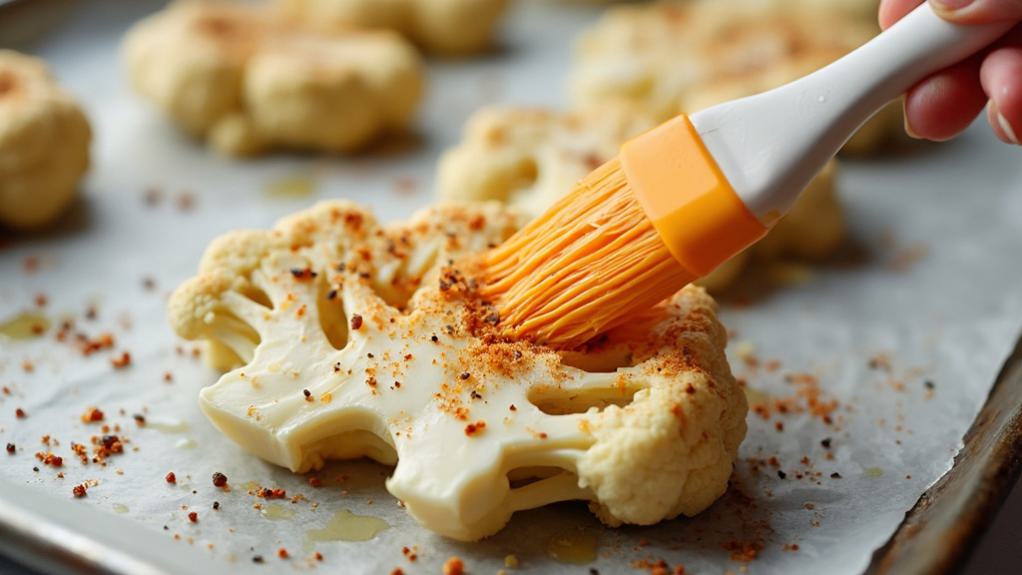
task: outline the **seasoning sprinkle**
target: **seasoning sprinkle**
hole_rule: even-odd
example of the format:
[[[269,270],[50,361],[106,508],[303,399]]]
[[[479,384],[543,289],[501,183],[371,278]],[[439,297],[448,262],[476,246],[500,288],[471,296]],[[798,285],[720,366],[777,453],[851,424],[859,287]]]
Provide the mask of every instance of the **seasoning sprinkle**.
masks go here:
[[[352,330],[358,331],[362,327],[363,323],[363,317],[358,314],[353,314],[350,321],[350,325]]]
[[[227,486],[228,482],[228,477],[224,474],[220,472],[214,472],[212,475],[212,481],[213,485],[219,488],[223,488]]]
[[[464,575],[464,562],[457,556],[450,556],[445,562],[442,567],[442,571],[443,575]]]

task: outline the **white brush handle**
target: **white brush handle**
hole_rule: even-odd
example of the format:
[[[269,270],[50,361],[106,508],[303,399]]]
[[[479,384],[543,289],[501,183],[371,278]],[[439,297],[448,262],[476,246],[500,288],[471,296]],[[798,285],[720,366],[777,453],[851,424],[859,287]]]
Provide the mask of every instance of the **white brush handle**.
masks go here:
[[[1015,24],[1010,22],[982,25],[958,25],[941,19],[925,1],[909,15],[858,49],[817,72],[771,91],[712,107],[691,115],[690,120],[733,188],[756,217],[766,225],[773,225],[790,207],[811,180],[866,120],[890,101],[930,74],[965,59],[993,43]]]

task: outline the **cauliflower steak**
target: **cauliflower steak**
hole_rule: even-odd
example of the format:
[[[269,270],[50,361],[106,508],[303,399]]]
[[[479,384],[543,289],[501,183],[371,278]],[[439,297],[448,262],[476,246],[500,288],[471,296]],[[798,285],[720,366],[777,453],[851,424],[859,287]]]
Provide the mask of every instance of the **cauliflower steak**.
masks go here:
[[[226,154],[249,155],[275,148],[344,152],[359,150],[383,134],[401,131],[412,122],[424,89],[421,61],[411,46],[394,33],[348,30],[323,34],[287,25],[262,8],[224,3],[179,2],[135,25],[126,37],[123,50],[133,88],[161,108],[190,135],[208,139],[213,147]]]
[[[36,228],[48,224],[60,215],[73,199],[81,179],[88,167],[91,132],[88,120],[74,99],[59,86],[41,60],[9,50],[0,50],[0,224],[22,229]]]
[[[862,16],[870,10],[863,0],[799,2],[795,7],[793,0],[687,1],[674,0],[610,8],[595,25],[581,34],[576,44],[575,59],[570,78],[572,98],[579,107],[600,109],[609,103],[627,103],[651,112],[662,122],[680,113],[692,113],[721,102],[747,96],[785,84],[822,67],[870,40],[878,31],[875,1],[870,16]],[[844,152],[854,154],[871,154],[902,132],[901,107],[895,103],[881,111],[846,144]]]
[[[199,395],[201,407],[216,427],[255,455],[299,473],[321,467],[327,459],[367,457],[395,467],[386,487],[423,526],[454,539],[475,540],[499,531],[515,512],[565,500],[585,500],[607,525],[647,524],[704,510],[725,491],[737,450],[745,432],[746,401],[723,356],[727,335],[716,318],[714,301],[699,287],[687,287],[669,301],[585,349],[559,353],[524,341],[507,341],[497,336],[495,310],[474,297],[472,256],[509,236],[521,222],[496,203],[440,207],[419,213],[405,224],[382,228],[365,209],[335,200],[283,220],[271,231],[236,231],[215,241],[202,259],[199,275],[178,287],[169,304],[170,323],[183,338],[209,340],[218,362],[235,366]]]

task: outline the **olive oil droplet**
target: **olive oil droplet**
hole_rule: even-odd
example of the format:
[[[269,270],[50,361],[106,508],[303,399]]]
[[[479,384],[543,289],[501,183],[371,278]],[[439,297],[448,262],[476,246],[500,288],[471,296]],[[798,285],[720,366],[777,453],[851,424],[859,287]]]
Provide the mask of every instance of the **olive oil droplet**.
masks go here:
[[[51,323],[50,319],[44,315],[33,312],[25,312],[10,319],[0,324],[0,335],[15,340],[23,340],[34,339],[40,337],[46,333],[50,327]]]
[[[377,517],[354,514],[348,510],[341,510],[336,513],[324,528],[308,530],[305,535],[307,541],[315,542],[334,541],[367,541],[373,538],[379,533],[390,527],[387,522]]]
[[[260,512],[264,518],[275,521],[280,520],[293,519],[296,513],[294,509],[277,504],[264,505]]]
[[[578,531],[562,533],[554,536],[549,541],[546,549],[549,556],[562,563],[581,565],[590,563],[597,558],[598,535],[594,532],[578,530]]]

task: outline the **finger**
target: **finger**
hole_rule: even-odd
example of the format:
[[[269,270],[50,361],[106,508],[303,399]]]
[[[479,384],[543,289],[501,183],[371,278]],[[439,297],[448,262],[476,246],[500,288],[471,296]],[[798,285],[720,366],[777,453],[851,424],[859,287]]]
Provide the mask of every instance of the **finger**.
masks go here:
[[[879,10],[879,21],[881,28],[885,30],[921,4],[925,0],[882,0]]]
[[[990,101],[987,111],[988,119],[998,137],[1008,143],[1019,144],[1019,136],[1022,136],[1022,27],[1015,29],[987,56],[982,65],[980,73],[981,84]]]
[[[945,141],[955,136],[969,126],[982,111],[988,100],[979,79],[982,56],[975,56],[969,59],[934,74],[913,87],[905,96],[905,119],[907,132],[914,137],[937,141]]]
[[[1017,21],[1022,19],[1022,0],[930,0],[931,4],[936,12],[946,19],[963,24],[976,24],[1007,21]]]

